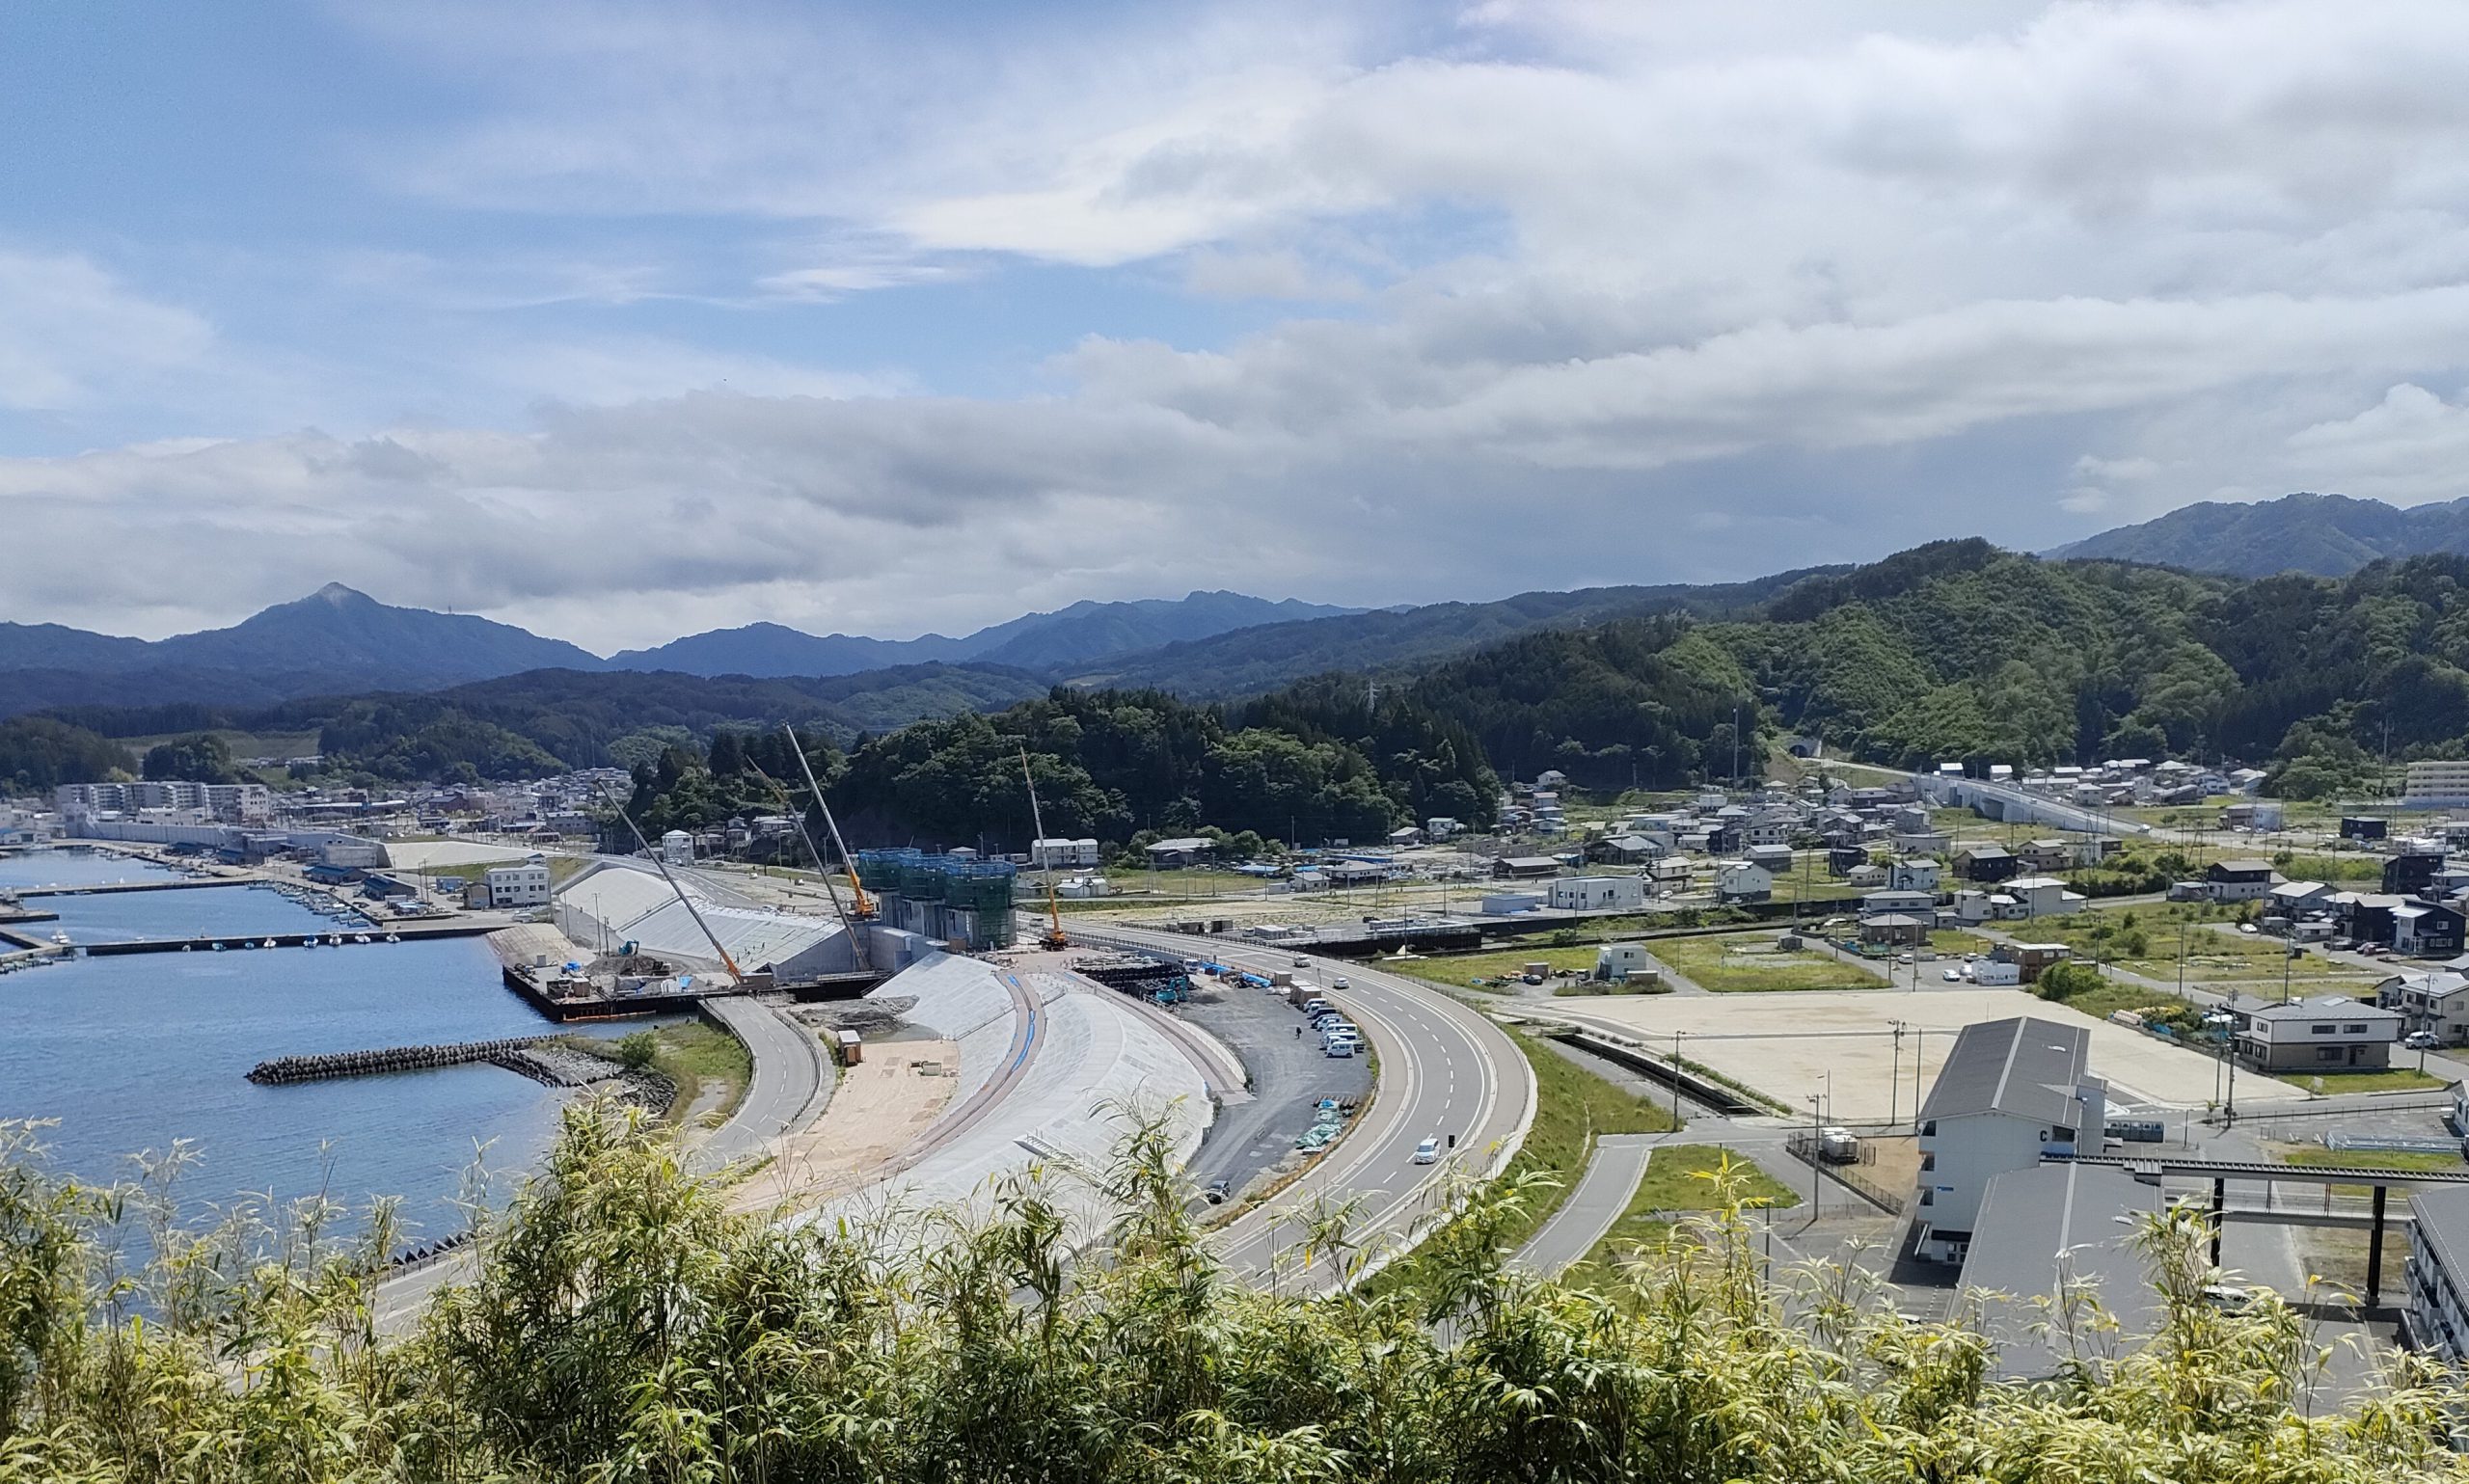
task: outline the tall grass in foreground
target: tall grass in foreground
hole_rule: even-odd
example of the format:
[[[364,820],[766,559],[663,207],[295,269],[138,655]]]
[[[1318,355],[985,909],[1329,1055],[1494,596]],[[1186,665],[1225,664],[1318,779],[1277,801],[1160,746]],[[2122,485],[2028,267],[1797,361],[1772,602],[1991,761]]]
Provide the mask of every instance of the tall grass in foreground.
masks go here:
[[[1315,1301],[1254,1292],[1229,1282],[1204,1249],[1160,1128],[1134,1125],[1100,1182],[1122,1217],[1099,1254],[1068,1255],[1065,1219],[1036,1181],[1011,1187],[982,1222],[924,1212],[865,1229],[788,1228],[727,1213],[719,1192],[688,1175],[656,1124],[601,1106],[573,1110],[545,1169],[485,1230],[476,1281],[443,1297],[409,1338],[380,1343],[366,1269],[385,1232],[350,1248],[324,1240],[322,1204],[181,1240],[163,1223],[160,1190],[88,1187],[47,1175],[23,1126],[0,1129],[0,1481],[654,1480],[666,1481],[1289,1480],[2023,1481],[2376,1481],[2467,1477],[2440,1445],[2445,1396],[2403,1361],[2377,1392],[2337,1412],[2306,1404],[2321,1356],[2298,1316],[2273,1303],[2233,1315],[2205,1303],[2202,1232],[2190,1218],[2157,1219],[2141,1236],[2168,1317],[2150,1340],[2129,1344],[2085,1298],[2053,1306],[2048,1334],[2071,1362],[2059,1380],[2031,1390],[1989,1383],[1987,1343],[1968,1328],[1906,1326],[1857,1272],[1829,1266],[1765,1276],[1735,1201],[1626,1269],[1619,1304],[1507,1272],[1499,1252],[1527,1193],[1515,1183],[1469,1192],[1405,1290]],[[160,1227],[155,1257],[130,1268],[115,1255],[131,1222]],[[1313,1262],[1361,1262],[1340,1225],[1316,1233]]]

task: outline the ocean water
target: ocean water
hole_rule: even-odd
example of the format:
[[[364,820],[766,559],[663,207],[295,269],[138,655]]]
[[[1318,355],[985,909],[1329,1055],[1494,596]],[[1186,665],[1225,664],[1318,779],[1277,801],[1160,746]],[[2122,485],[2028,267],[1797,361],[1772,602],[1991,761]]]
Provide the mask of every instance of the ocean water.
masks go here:
[[[188,1140],[202,1159],[176,1189],[199,1215],[253,1194],[286,1200],[322,1190],[357,1207],[378,1195],[397,1195],[419,1233],[444,1235],[461,1225],[452,1203],[478,1150],[501,1194],[546,1150],[567,1093],[486,1065],[280,1087],[258,1087],[244,1078],[253,1065],[275,1056],[537,1034],[555,1028],[502,985],[497,958],[478,938],[323,948],[167,953],[87,958],[0,976],[0,1119],[57,1119],[42,1135],[56,1167],[96,1181],[132,1176],[132,1156]],[[211,888],[31,900],[27,906],[61,910],[63,923],[35,925],[39,937],[64,927],[76,941],[327,927],[329,921],[265,890]],[[139,874],[125,863],[49,854],[0,860],[0,885],[69,879],[73,862],[122,879]]]

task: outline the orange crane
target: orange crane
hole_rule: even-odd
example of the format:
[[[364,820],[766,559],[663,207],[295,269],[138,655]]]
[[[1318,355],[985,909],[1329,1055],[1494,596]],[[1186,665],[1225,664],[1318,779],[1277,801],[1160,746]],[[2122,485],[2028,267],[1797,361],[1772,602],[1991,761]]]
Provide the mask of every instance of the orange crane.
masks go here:
[[[877,906],[864,891],[854,855],[847,847],[793,726],[784,723],[784,731],[800,763],[810,790],[839,853],[851,885],[854,914],[860,919],[871,919],[877,915]]]
[[[1049,928],[1041,939],[1041,947],[1050,950],[1061,950],[1069,947],[1069,941],[1060,925],[1059,908],[1053,884],[1051,863],[1048,858],[1044,873],[1049,910]],[[1045,838],[1028,758],[1023,745],[1020,749],[1020,758],[1032,810],[1035,838],[1032,844],[1033,853],[1038,848],[1038,843]]]

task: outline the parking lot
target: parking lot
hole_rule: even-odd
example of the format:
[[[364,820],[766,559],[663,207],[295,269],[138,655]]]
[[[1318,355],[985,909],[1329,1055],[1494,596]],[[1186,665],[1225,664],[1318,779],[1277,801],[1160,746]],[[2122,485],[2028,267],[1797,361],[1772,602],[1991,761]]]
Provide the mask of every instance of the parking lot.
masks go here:
[[[1305,1026],[1302,1014],[1279,996],[1196,975],[1194,999],[1173,1011],[1230,1045],[1242,1060],[1250,1078],[1249,1098],[1223,1106],[1189,1172],[1200,1184],[1226,1177],[1234,1192],[1291,1154],[1294,1138],[1313,1124],[1315,1104],[1321,1098],[1363,1098],[1370,1088],[1370,1060],[1362,1056],[1334,1060],[1323,1055],[1320,1039]]]
[[[1960,1027],[2021,1014],[2091,1027],[2091,1069],[2109,1080],[2117,1101],[2196,1110],[2211,1101],[2219,1067],[2215,1060],[2106,1021],[2091,1019],[2016,989],[1924,985],[1917,991],[1853,991],[1556,1000],[1551,1013],[1620,1030],[1668,1049],[1676,1032],[1682,1056],[1772,1097],[1801,1115],[1817,1096],[1836,1121],[1866,1122],[1910,1116],[1938,1071]],[[2240,1106],[2303,1100],[2301,1090],[2262,1076],[2241,1076],[2238,1087]]]

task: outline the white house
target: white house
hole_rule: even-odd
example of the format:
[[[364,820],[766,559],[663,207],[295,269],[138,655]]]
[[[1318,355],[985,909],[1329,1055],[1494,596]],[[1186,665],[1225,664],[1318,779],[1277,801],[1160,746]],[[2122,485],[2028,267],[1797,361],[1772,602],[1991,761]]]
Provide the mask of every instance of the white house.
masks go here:
[[[2015,899],[2022,916],[2027,919],[2072,913],[2085,905],[2085,896],[2066,889],[2066,883],[2057,878],[2045,877],[2026,877],[2004,882],[2004,891]]]
[[[1646,897],[1646,882],[1643,877],[1633,876],[1584,876],[1555,878],[1549,884],[1549,905],[1556,910],[1633,909],[1643,906]]]
[[[1660,972],[1650,959],[1643,945],[1637,943],[1610,943],[1599,948],[1594,976],[1599,980],[1614,982],[1631,977],[1642,977]]]
[[[1881,889],[1863,893],[1860,898],[1860,916],[1872,916],[1882,914],[1908,914],[1926,919],[1934,916],[1936,901],[1934,892],[1922,890]]]
[[[1940,861],[1925,857],[1905,857],[1895,861],[1887,871],[1886,885],[1893,890],[1934,893],[1939,889],[1942,869]]]
[[[2432,1032],[2448,1045],[2469,1044],[2469,976],[2447,968],[2398,975],[2377,984],[2375,1004],[2403,1014],[2405,1033]]]
[[[1435,842],[1447,839],[1460,832],[1464,828],[1460,821],[1451,817],[1430,817],[1424,821],[1424,828],[1426,838]]]
[[[485,887],[490,907],[502,909],[545,905],[550,901],[550,871],[544,857],[534,854],[522,863],[490,868],[483,874],[481,884]]]
[[[692,835],[681,829],[671,829],[662,836],[660,846],[664,863],[672,866],[692,866],[693,859],[693,840]]]
[[[1716,893],[1719,903],[1750,903],[1771,901],[1774,878],[1772,873],[1761,867],[1746,861],[1727,861],[1719,866],[1716,877]]]
[[[1929,1261],[1961,1261],[1967,1254],[1980,1206],[1993,1177],[2039,1165],[2045,1153],[2099,1152],[2103,1147],[2106,1100],[2106,1083],[2088,1074],[2090,1028],[2025,1016],[1967,1026],[1960,1034],[1920,1110],[1916,1254]]]

